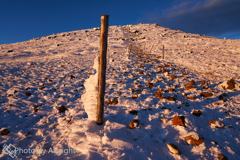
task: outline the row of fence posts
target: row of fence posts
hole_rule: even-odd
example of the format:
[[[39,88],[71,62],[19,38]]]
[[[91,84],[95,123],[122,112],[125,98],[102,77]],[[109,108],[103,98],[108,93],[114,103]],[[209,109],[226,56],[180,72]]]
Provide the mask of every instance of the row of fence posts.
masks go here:
[[[109,15],[102,15],[101,18],[101,24],[100,41],[99,58],[98,77],[98,87],[97,104],[97,115],[96,121],[98,125],[99,125],[103,124],[104,112],[104,97],[105,93],[106,75],[106,65],[107,59],[106,61],[107,49],[107,43],[109,20]],[[130,59],[130,55],[132,48],[132,44],[129,44],[128,49],[128,59]],[[162,59],[164,59],[164,46],[163,44],[162,53]],[[154,45],[154,44],[153,44],[150,50],[149,55]],[[145,50],[145,45],[144,48]]]

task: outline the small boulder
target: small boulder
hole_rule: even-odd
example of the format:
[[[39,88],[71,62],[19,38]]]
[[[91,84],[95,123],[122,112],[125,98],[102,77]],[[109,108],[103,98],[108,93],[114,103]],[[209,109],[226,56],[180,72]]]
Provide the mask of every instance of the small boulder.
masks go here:
[[[129,113],[134,115],[138,114],[138,111],[134,110],[130,110]]]
[[[31,96],[32,94],[28,92],[24,94],[26,95],[24,96]]]
[[[190,145],[197,146],[203,143],[204,141],[204,139],[202,138],[197,139],[191,135],[188,136],[184,138],[186,142]]]
[[[205,92],[201,92],[200,95],[206,97],[210,97],[214,95],[211,93]]]
[[[139,128],[140,123],[139,120],[135,119],[136,120],[132,120],[129,125],[129,126],[131,129],[138,128]]]
[[[176,154],[180,153],[179,152],[179,150],[177,146],[173,144],[167,143],[167,146],[170,152]]]
[[[228,158],[221,154],[218,155],[219,160],[228,160]]]
[[[201,110],[194,110],[192,113],[193,115],[198,116],[202,115],[202,114]]]
[[[221,100],[225,102],[228,100],[222,96],[224,95],[220,95],[219,98]]]
[[[172,79],[176,79],[176,76],[175,75],[171,75],[170,78]]]
[[[65,113],[65,112],[67,109],[66,110],[65,106],[62,105],[59,109],[59,113]]]
[[[7,135],[11,132],[7,129],[3,129],[1,132],[2,137],[3,135]]]
[[[153,86],[153,83],[149,83],[148,81],[147,85],[151,90]]]
[[[185,117],[183,116],[175,116],[173,119],[173,125],[176,125],[185,126]]]
[[[223,128],[224,126],[223,122],[218,120],[210,120],[209,122],[209,126],[212,128]]]
[[[234,80],[232,79],[228,81],[227,82],[227,86],[228,84],[227,89],[234,89],[235,88],[235,84],[236,84]]]

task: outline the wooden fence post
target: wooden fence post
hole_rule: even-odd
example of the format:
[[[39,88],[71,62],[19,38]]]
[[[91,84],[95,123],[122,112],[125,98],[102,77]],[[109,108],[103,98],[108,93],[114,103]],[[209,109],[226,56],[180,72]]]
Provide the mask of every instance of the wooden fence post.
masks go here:
[[[97,124],[99,125],[103,124],[104,110],[104,99],[105,91],[106,67],[106,63],[107,45],[108,27],[109,15],[102,15],[101,18],[101,24],[100,43],[99,58],[98,77],[98,86],[99,92],[98,90],[97,105],[97,115],[96,121],[97,119]]]
[[[162,61],[164,58],[164,46],[163,44],[162,53]]]
[[[129,52],[128,59],[130,59],[130,55],[132,48],[132,44],[129,44],[128,49],[128,54]]]
[[[149,52],[150,55],[152,49],[153,48],[154,44],[153,44]]]

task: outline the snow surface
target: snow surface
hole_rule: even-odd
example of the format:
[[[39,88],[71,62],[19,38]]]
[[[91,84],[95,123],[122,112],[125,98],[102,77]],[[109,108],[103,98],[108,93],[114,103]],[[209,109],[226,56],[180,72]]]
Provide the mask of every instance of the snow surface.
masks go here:
[[[60,33],[23,42],[11,44],[0,45],[0,104],[1,130],[8,129],[10,134],[1,136],[0,147],[11,144],[22,149],[31,149],[37,151],[33,153],[21,153],[16,159],[110,159],[137,159],[142,160],[149,159],[217,159],[219,153],[230,159],[240,159],[240,128],[239,124],[240,116],[240,93],[239,89],[240,77],[239,64],[240,56],[240,40],[227,40],[187,33],[158,26],[154,24],[141,24],[137,25],[117,26],[109,26],[105,100],[117,98],[118,104],[105,105],[104,114],[104,125],[97,125],[94,121],[97,87],[97,63],[99,48],[99,41],[100,29],[96,28],[65,33]],[[203,137],[205,142],[197,146],[190,146],[183,139],[189,135],[196,138]],[[176,116],[184,116],[186,127],[172,125],[172,119]],[[161,100],[154,95],[159,88],[163,89],[162,96],[176,97],[176,101]],[[232,77],[236,83],[235,90],[224,90],[221,86],[226,84]],[[210,120],[218,120],[224,123],[224,128],[212,128],[208,125]],[[167,143],[176,145],[180,153],[175,155],[168,150]],[[139,119],[140,127],[132,130],[128,126],[133,119]],[[184,89],[186,83],[192,80],[196,81],[195,88],[188,90]],[[128,58],[127,48],[130,43],[134,46],[129,60]],[[210,92],[214,95],[208,98],[200,96],[200,92]],[[198,117],[191,113],[195,110],[201,110],[203,114]],[[13,159],[2,151],[0,157],[2,159]],[[158,72],[162,65],[170,74]],[[67,110],[63,113],[59,113],[59,108],[63,105]],[[162,48],[164,44],[164,60],[161,62]],[[227,102],[220,100],[219,96],[224,94]],[[201,84],[204,79],[207,83],[207,87],[203,88]],[[129,113],[132,109],[139,112],[134,115]],[[185,96],[194,96],[196,100],[190,100]],[[148,86],[149,81],[153,84],[151,90]],[[170,75],[175,75],[176,79],[171,79]],[[173,88],[174,92],[169,92],[168,88]],[[145,53],[142,57],[137,52]],[[53,149],[57,149],[55,153],[51,152]],[[143,74],[138,73],[143,70]]]

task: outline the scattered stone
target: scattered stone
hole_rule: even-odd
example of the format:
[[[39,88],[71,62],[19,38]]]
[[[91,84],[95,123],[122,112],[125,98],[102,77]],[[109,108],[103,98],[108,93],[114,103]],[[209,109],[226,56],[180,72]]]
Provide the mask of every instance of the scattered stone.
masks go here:
[[[134,110],[130,110],[129,113],[134,115],[138,114],[138,111]]]
[[[173,92],[176,91],[172,88],[169,88],[168,90],[169,92]]]
[[[223,128],[224,126],[223,122],[218,120],[210,120],[209,122],[209,126],[212,128]]]
[[[185,119],[184,121],[185,117],[183,116],[175,116],[173,119],[173,125],[176,125],[185,126]]]
[[[24,94],[26,95],[24,96],[31,96],[32,94],[28,92]]]
[[[131,129],[138,128],[139,128],[139,120],[135,119],[137,120],[132,120],[129,125],[129,126]]]
[[[218,155],[219,160],[228,160],[228,158],[221,154]]]
[[[153,83],[149,83],[148,81],[147,85],[151,90],[153,86]]]
[[[59,109],[59,113],[65,113],[65,112],[67,109],[66,110],[65,106],[62,105]]]
[[[118,104],[118,98],[116,97],[112,99],[113,100],[109,99],[107,100],[106,103],[108,105],[113,105]]]
[[[164,117],[166,118],[162,118],[161,121],[164,123],[166,123],[168,119],[169,118]]]
[[[234,89],[235,88],[235,84],[236,84],[234,80],[232,79],[228,81],[227,82],[227,86],[228,84],[227,89]]]
[[[162,98],[162,95],[160,91],[159,91],[157,92],[156,92],[154,96],[160,99]]]
[[[224,95],[220,95],[219,98],[221,100],[225,102],[228,100],[222,96]]]
[[[191,136],[193,135],[190,135],[184,138],[186,142],[190,145],[197,146],[203,143],[204,141],[204,139],[202,138],[196,139]]]
[[[180,109],[184,109],[183,108],[182,106],[180,106],[176,108]]]
[[[139,71],[139,74],[143,74],[143,71]]]
[[[11,132],[7,129],[3,129],[1,132],[2,137],[3,135],[7,135]]]
[[[37,112],[39,109],[37,105],[35,105],[34,108],[34,112]]]
[[[6,52],[13,52],[13,50],[9,50]]]
[[[210,97],[214,95],[211,93],[205,92],[201,92],[200,95],[206,97]]]
[[[75,79],[75,76],[71,75],[70,74],[70,79]]]
[[[192,113],[193,115],[198,116],[202,115],[202,114],[201,110],[194,110]]]
[[[191,100],[195,100],[196,98],[193,96],[187,96],[187,98]]]
[[[170,77],[171,79],[175,79],[178,78],[174,75],[171,75]]]
[[[119,91],[116,93],[121,94],[121,92]]]
[[[153,109],[150,108],[147,108],[143,109],[144,111],[151,110]]]
[[[176,154],[180,153],[179,152],[179,150],[177,146],[173,144],[167,143],[167,146],[170,152]]]

